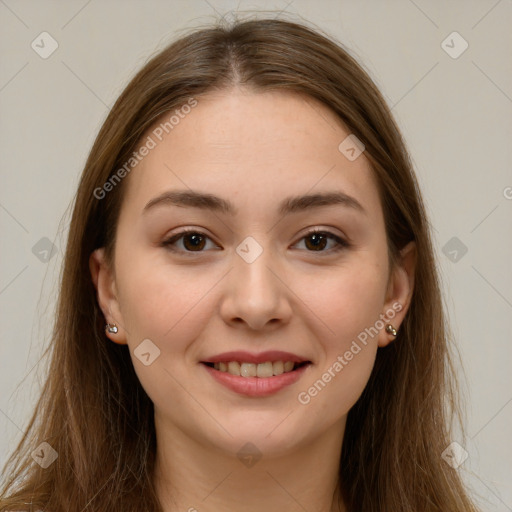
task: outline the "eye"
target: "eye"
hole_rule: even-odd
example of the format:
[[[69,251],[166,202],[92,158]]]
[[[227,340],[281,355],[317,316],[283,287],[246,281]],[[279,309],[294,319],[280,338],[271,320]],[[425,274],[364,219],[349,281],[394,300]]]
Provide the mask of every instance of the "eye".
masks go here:
[[[189,253],[194,252],[203,252],[208,241],[210,241],[214,247],[218,247],[211,240],[207,235],[199,231],[192,229],[187,229],[175,234],[168,239],[162,242],[162,245],[173,251]],[[178,242],[181,241],[181,248]]]
[[[179,252],[187,254],[204,252],[205,248],[207,249],[208,242],[211,243],[210,249],[219,247],[205,234],[195,229],[187,229],[175,234],[169,238],[162,242],[162,246],[166,247],[175,252]],[[305,246],[308,252],[319,252],[326,253],[335,252],[349,247],[351,245],[340,237],[328,231],[316,229],[306,234],[301,240],[305,242]],[[331,242],[331,247],[326,250],[325,249]]]
[[[350,244],[340,237],[331,232],[317,229],[315,229],[306,234],[300,241],[305,241],[305,245],[309,252],[335,252],[343,249],[349,247]],[[332,245],[328,250],[324,250],[330,241]]]

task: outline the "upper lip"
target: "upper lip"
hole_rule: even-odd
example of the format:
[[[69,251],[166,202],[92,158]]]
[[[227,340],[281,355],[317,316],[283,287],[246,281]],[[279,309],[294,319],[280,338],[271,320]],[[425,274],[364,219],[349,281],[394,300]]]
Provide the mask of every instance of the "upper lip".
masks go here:
[[[292,353],[281,351],[274,351],[268,351],[257,353],[252,353],[245,351],[235,351],[225,352],[208,358],[201,362],[207,363],[226,362],[234,361],[252,363],[256,364],[263,363],[270,361],[272,362],[279,361],[291,361],[297,363],[310,361],[307,359]]]

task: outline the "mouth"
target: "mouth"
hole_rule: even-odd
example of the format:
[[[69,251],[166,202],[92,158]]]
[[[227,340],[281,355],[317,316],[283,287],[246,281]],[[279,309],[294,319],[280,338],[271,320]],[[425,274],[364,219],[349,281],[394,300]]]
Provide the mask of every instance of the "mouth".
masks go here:
[[[242,361],[230,361],[208,362],[201,363],[217,371],[230,374],[235,376],[248,378],[252,377],[261,378],[269,378],[296,371],[301,368],[310,365],[311,361],[303,361],[299,362],[278,360],[279,361],[268,361],[261,363],[254,363]]]
[[[277,351],[270,351],[258,354],[253,354],[244,351],[228,352],[210,358],[200,363],[212,378],[216,382],[240,395],[256,398],[270,396],[295,383],[304,375],[313,364],[313,362],[287,352]]]

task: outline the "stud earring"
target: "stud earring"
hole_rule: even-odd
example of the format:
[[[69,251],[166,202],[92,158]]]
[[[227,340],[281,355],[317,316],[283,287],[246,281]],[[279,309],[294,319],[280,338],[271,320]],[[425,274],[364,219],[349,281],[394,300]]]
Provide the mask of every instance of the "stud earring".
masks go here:
[[[393,336],[397,336],[397,330],[391,324],[387,324],[385,329],[388,334],[392,334]]]
[[[107,323],[105,327],[105,329],[106,333],[111,334],[117,334],[118,332],[118,328],[116,324],[113,324]]]

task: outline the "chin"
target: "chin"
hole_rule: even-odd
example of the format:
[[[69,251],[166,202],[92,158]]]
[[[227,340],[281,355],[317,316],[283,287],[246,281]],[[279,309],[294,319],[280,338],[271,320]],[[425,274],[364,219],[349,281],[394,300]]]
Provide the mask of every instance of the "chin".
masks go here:
[[[278,457],[307,442],[307,438],[314,438],[314,433],[308,433],[303,422],[298,422],[293,412],[280,410],[271,412],[251,411],[253,412],[241,411],[239,417],[222,423],[223,427],[228,431],[216,429],[220,436],[212,437],[213,431],[208,432],[208,443],[217,447],[221,451],[239,455],[239,452],[248,452],[252,450],[268,457]]]

